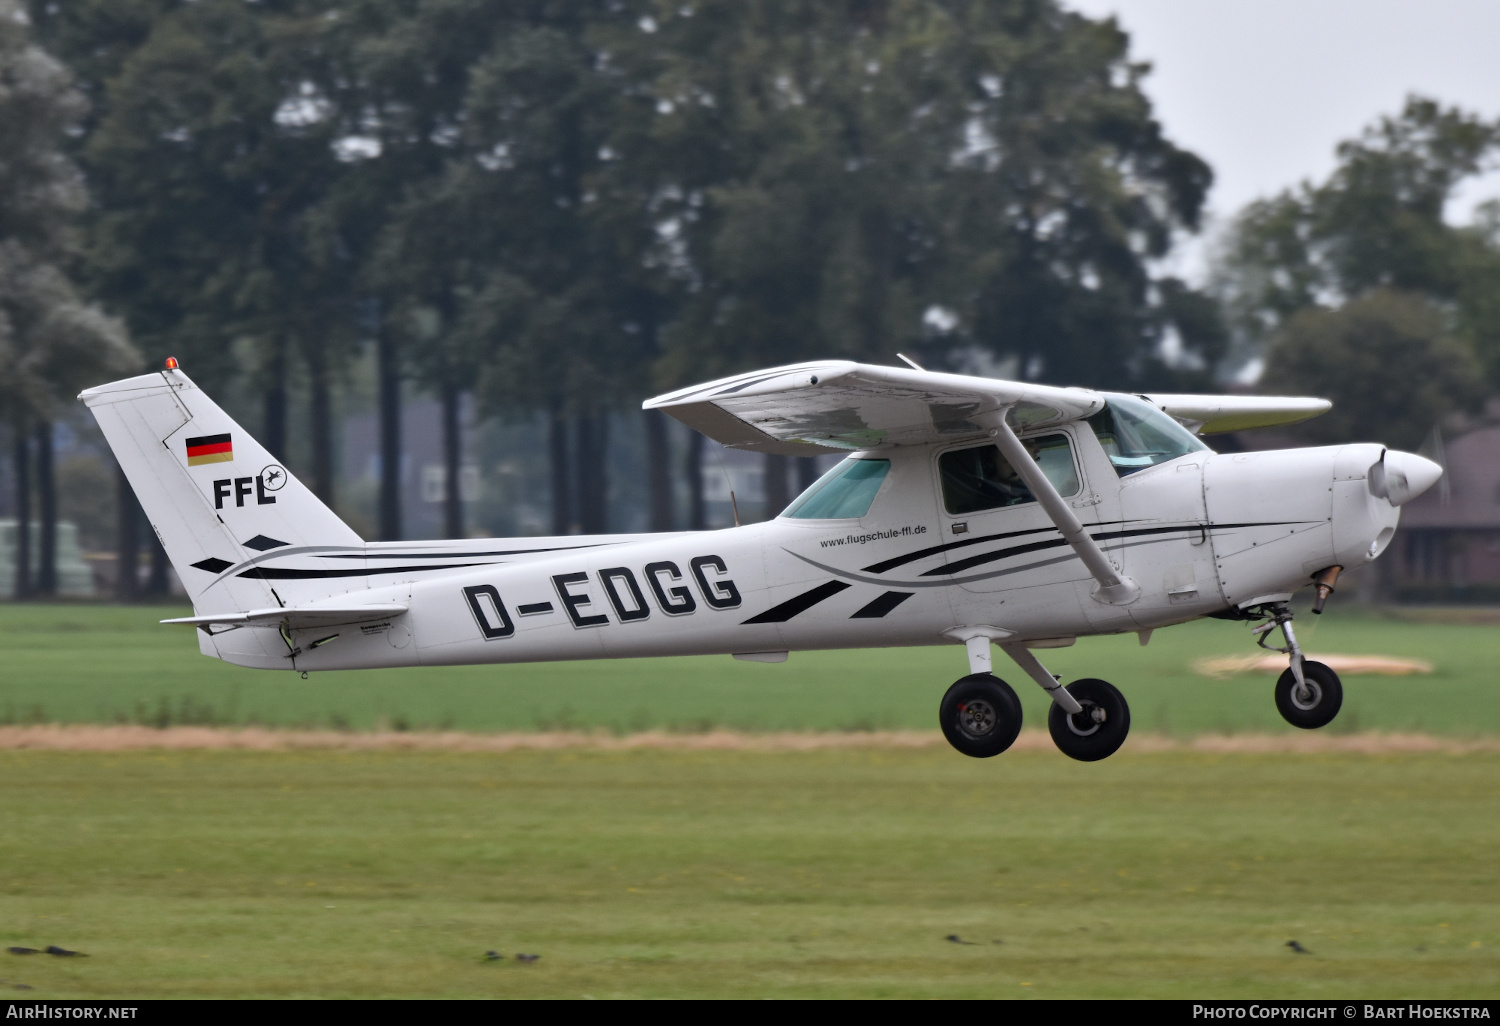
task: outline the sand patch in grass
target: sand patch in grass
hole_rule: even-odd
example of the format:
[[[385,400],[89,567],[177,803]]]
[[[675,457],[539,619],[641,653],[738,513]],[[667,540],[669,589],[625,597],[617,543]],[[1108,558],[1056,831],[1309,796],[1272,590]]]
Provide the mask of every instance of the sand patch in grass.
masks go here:
[[[1306,659],[1323,663],[1342,676],[1378,675],[1388,676],[1428,675],[1434,672],[1434,665],[1426,660],[1373,655],[1307,654]],[[1214,679],[1222,679],[1252,673],[1278,675],[1288,668],[1288,656],[1281,654],[1254,654],[1241,656],[1206,657],[1195,660],[1191,665],[1194,672]]]
[[[644,732],[625,735],[585,732],[513,732],[488,734],[451,731],[371,732],[180,726],[157,728],[135,725],[30,725],[0,727],[0,750],[44,750],[110,752],[164,750],[296,751],[300,750],[509,752],[513,751],[573,749],[609,751],[640,749],[680,751],[807,751],[837,749],[918,749],[943,747],[947,743],[938,731],[901,730],[860,732],[748,732],[717,730],[698,733]],[[1206,734],[1184,739],[1146,731],[1130,735],[1125,752],[1192,751],[1219,753],[1346,753],[1371,754],[1500,752],[1500,737],[1460,738],[1417,733],[1375,732],[1344,734],[1299,731],[1286,733]],[[1012,751],[1051,750],[1054,746],[1046,730],[1024,729]]]

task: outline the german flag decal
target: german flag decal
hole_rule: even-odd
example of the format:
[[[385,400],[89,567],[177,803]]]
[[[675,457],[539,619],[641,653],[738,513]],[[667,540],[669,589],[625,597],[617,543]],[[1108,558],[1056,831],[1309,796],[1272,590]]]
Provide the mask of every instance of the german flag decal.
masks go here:
[[[231,434],[225,434],[187,438],[186,443],[187,462],[190,466],[233,461]]]

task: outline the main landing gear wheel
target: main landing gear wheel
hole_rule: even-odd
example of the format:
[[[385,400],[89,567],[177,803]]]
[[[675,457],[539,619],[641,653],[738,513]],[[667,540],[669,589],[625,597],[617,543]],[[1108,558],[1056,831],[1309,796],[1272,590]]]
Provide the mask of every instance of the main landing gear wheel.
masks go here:
[[[1341,707],[1343,694],[1340,678],[1330,667],[1320,662],[1304,660],[1302,664],[1305,687],[1299,688],[1290,667],[1280,675],[1275,688],[1275,701],[1279,712],[1289,724],[1304,729],[1316,729],[1324,726],[1335,718]]]
[[[1048,727],[1055,744],[1066,755],[1076,760],[1090,762],[1101,760],[1115,753],[1126,739],[1130,724],[1129,708],[1124,696],[1112,685],[1100,679],[1084,679],[1067,686],[1066,690],[1083,707],[1080,713],[1070,714],[1054,703],[1049,712]]]
[[[1018,736],[1022,721],[1022,708],[1014,690],[1002,680],[990,674],[980,673],[967,676],[954,683],[945,694],[940,707],[940,726],[949,743],[961,753],[976,758],[992,757],[1006,751]]]

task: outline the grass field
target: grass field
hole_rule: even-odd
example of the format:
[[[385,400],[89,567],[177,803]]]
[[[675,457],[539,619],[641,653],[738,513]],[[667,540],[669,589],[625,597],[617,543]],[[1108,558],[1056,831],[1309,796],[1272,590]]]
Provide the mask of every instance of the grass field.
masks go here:
[[[1499,756],[1219,756],[1183,751],[1129,754],[1090,767],[1037,751],[976,763],[944,750],[800,752],[519,752],[498,756],[449,753],[153,753],[1,752],[0,929],[5,946],[61,944],[89,958],[0,955],[0,995],[23,996],[785,996],[1494,997],[1500,987],[1500,903],[1494,854],[1500,841]],[[487,949],[541,954],[534,965],[482,961]]]
[[[786,664],[749,664],[721,657],[323,673],[304,681],[293,674],[239,669],[199,655],[190,630],[155,623],[184,610],[80,605],[0,606],[0,722],[258,723],[281,726],[439,728],[486,731],[572,728],[629,732],[647,729],[848,730],[933,727],[941,693],[967,669],[961,646],[850,652],[794,653]],[[1332,730],[1411,730],[1455,734],[1500,733],[1500,627],[1478,624],[1410,623],[1336,606],[1324,618],[1303,617],[1300,633],[1308,650],[1419,657],[1436,664],[1434,676],[1409,678],[1355,677],[1347,681],[1345,706]],[[1272,706],[1270,677],[1249,676],[1217,681],[1197,676],[1188,667],[1199,656],[1248,654],[1255,650],[1245,624],[1203,621],[1160,631],[1144,649],[1133,635],[1082,640],[1074,648],[1040,653],[1050,668],[1068,680],[1095,675],[1117,683],[1131,703],[1135,729],[1186,735],[1209,731],[1288,731]],[[1045,697],[997,653],[996,669],[1014,683],[1033,726],[1045,723]]]
[[[1211,621],[1163,631],[1143,650],[1132,637],[1089,640],[1043,656],[1066,679],[1095,674],[1117,682],[1133,703],[1136,745],[1094,766],[1033,749],[975,762],[942,747],[882,748],[876,735],[848,747],[800,751],[573,748],[498,752],[367,750],[89,752],[0,749],[0,947],[61,945],[89,958],[0,955],[0,994],[8,997],[333,996],[1493,997],[1500,992],[1500,753],[1487,743],[1441,751],[1218,752],[1150,743],[1150,734],[1297,734],[1275,715],[1268,676],[1207,680],[1189,671],[1194,658],[1251,652],[1245,626]],[[612,731],[933,729],[939,695],[965,668],[961,648],[793,655],[786,665],[743,664],[722,657],[294,676],[242,670],[198,656],[189,633],[154,624],[177,609],[0,605],[0,721],[190,723],[488,731],[568,728]],[[1436,614],[1426,624],[1340,609],[1302,632],[1310,650],[1422,657],[1438,667],[1429,678],[1350,677],[1338,731],[1415,730],[1458,738],[1500,734],[1500,629]],[[535,965],[483,961],[487,949],[541,954]],[[1045,722],[1038,690],[1018,685],[1033,728]]]

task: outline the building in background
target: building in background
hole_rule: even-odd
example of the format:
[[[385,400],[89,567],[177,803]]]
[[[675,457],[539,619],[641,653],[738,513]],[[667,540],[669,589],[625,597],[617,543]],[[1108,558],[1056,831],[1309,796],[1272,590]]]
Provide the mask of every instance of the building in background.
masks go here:
[[[1476,429],[1437,447],[1435,454],[1447,471],[1439,484],[1403,507],[1398,533],[1385,557],[1379,561],[1382,597],[1400,602],[1453,602],[1500,603],[1500,425]]]
[[[55,566],[57,582],[57,596],[69,598],[92,598],[96,593],[94,571],[85,560],[79,546],[77,526],[70,522],[58,522]],[[13,518],[0,520],[0,599],[12,598],[15,592],[16,565],[17,521]],[[31,522],[30,571],[31,579],[36,581],[40,563],[39,543],[40,523]]]

